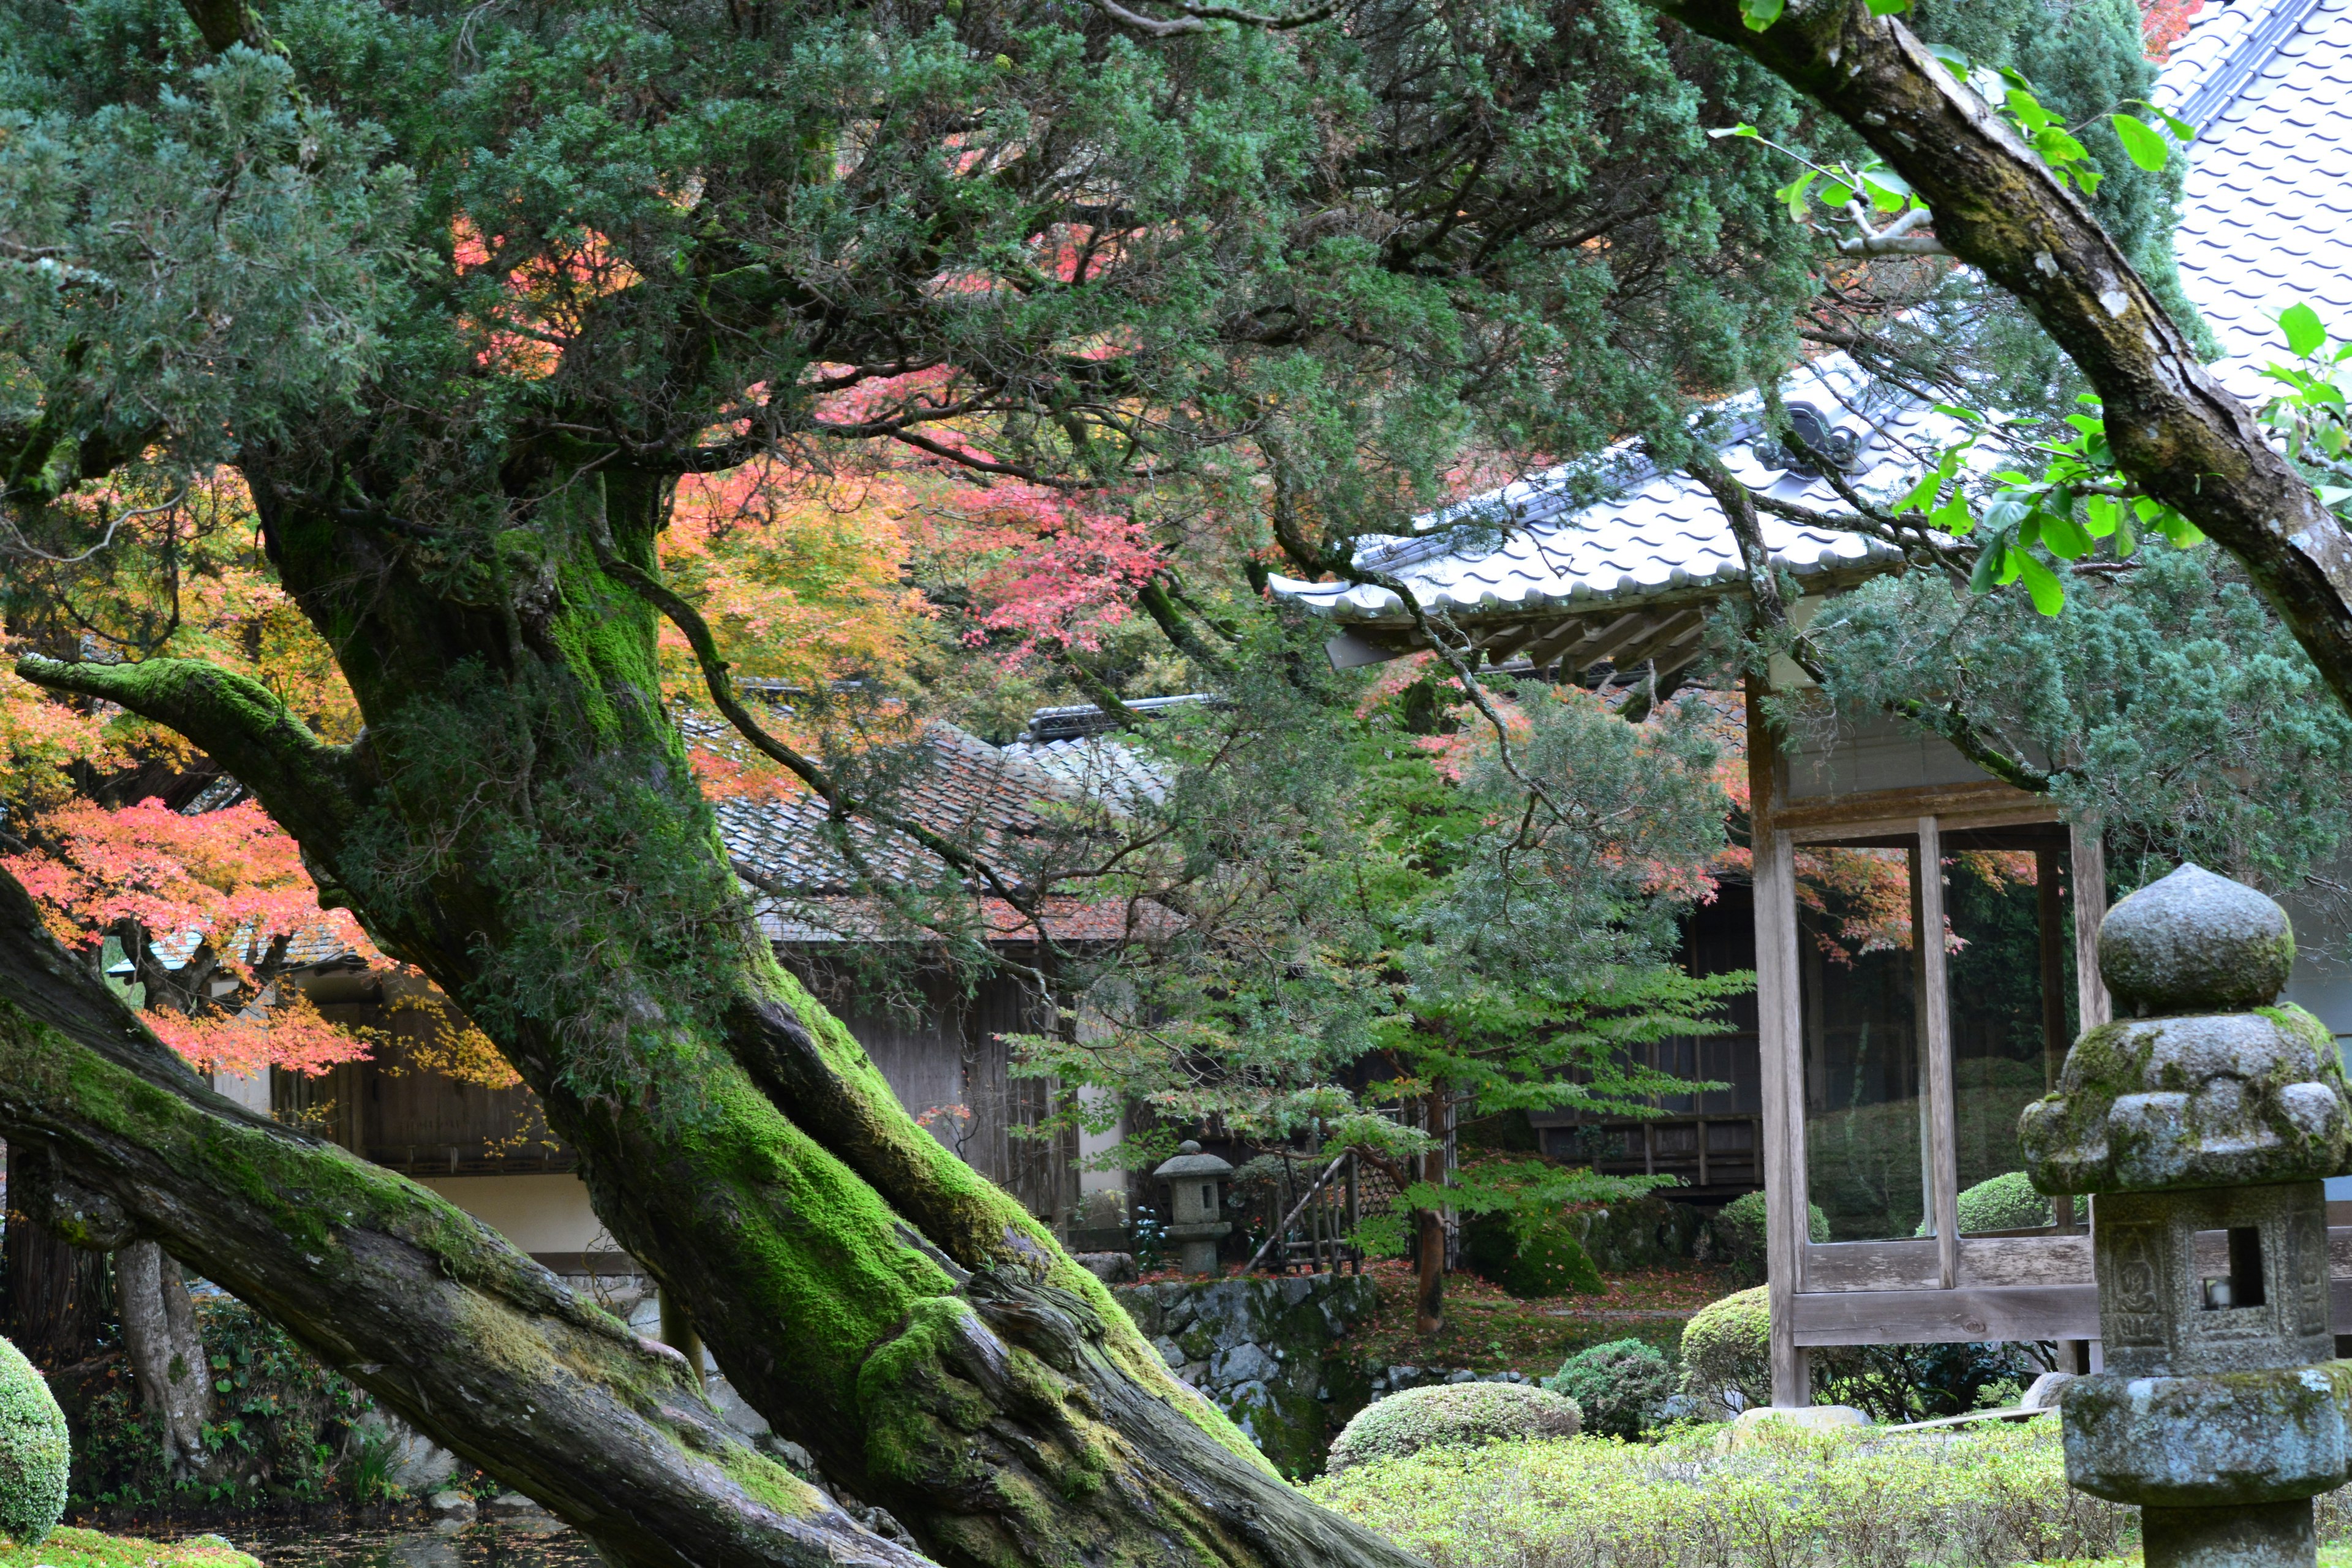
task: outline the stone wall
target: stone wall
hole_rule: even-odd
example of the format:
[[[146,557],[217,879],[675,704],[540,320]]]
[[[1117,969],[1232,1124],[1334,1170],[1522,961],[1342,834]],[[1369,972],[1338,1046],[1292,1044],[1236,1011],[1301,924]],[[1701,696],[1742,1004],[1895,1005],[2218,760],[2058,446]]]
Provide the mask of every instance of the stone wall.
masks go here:
[[[1372,1396],[1372,1373],[1349,1350],[1347,1335],[1373,1316],[1377,1298],[1370,1277],[1329,1274],[1164,1282],[1118,1287],[1114,1293],[1175,1373],[1219,1405],[1286,1475],[1303,1477],[1319,1473],[1331,1439]]]

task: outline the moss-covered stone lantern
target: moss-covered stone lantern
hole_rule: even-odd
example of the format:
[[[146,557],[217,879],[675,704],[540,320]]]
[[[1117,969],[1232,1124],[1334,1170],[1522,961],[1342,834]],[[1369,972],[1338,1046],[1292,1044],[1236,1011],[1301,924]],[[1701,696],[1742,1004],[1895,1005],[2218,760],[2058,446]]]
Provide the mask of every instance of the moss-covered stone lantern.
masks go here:
[[[1232,1225],[1220,1219],[1219,1188],[1223,1179],[1232,1173],[1232,1164],[1218,1156],[1203,1152],[1198,1142],[1186,1141],[1179,1145],[1179,1152],[1154,1171],[1155,1177],[1169,1184],[1171,1190],[1171,1221],[1164,1234],[1181,1244],[1181,1268],[1187,1274],[1202,1275],[1216,1273],[1217,1242],[1232,1231]]]
[[[2315,1563],[2312,1497],[2347,1479],[2346,1411],[2352,1364],[2334,1362],[2323,1179],[2344,1171],[2352,1144],[2352,1108],[2335,1044],[2326,1029],[2301,1009],[2272,1005],[2287,981],[2295,948],[2285,911],[2253,889],[2188,865],[2115,906],[2100,930],[2097,961],[2119,1016],[2083,1035],[2067,1056],[2057,1092],[2027,1108],[2020,1128],[2027,1171],[2042,1193],[2093,1195],[2093,1244],[2105,1370],[2066,1385],[2061,1401],[2069,1481],[2095,1496],[2141,1505],[2147,1568]]]

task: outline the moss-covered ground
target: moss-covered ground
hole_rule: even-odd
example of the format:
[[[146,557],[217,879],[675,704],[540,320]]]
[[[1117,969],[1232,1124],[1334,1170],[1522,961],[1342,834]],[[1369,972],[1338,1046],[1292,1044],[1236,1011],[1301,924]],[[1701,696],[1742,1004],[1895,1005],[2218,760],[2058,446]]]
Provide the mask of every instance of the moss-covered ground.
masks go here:
[[[1354,1337],[1356,1350],[1369,1367],[1405,1364],[1468,1368],[1483,1373],[1515,1370],[1535,1378],[1552,1374],[1568,1354],[1595,1344],[1629,1337],[1645,1340],[1673,1356],[1685,1322],[1703,1305],[1739,1288],[1743,1282],[1726,1270],[1694,1264],[1610,1275],[1604,1294],[1520,1300],[1472,1273],[1456,1273],[1447,1279],[1444,1326],[1427,1337],[1413,1331],[1414,1276],[1409,1264],[1380,1260],[1366,1267],[1377,1282],[1380,1304],[1374,1320]]]
[[[240,1551],[218,1536],[202,1535],[167,1542],[105,1534],[89,1530],[61,1526],[51,1532],[37,1547],[24,1547],[0,1538],[0,1568],[261,1568],[258,1560]]]

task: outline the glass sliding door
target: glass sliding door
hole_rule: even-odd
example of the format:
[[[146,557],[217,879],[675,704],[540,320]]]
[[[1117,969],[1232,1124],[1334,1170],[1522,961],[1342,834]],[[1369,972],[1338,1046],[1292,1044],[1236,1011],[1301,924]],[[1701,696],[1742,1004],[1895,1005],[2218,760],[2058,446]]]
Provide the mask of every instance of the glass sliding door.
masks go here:
[[[2025,1179],[2016,1132],[2022,1108],[2055,1087],[2057,1074],[2078,1029],[2074,890],[2068,832],[2063,825],[1945,831],[1941,847],[1954,1093],[1954,1143],[1961,1235],[2074,1228],[2073,1208],[2033,1193]]]
[[[1815,1219],[1813,1241],[1888,1241],[1928,1234],[1933,1212],[1922,1007],[1923,976],[1916,934],[1918,914],[1918,841],[1906,837],[1798,845],[1794,850],[1807,1187]]]

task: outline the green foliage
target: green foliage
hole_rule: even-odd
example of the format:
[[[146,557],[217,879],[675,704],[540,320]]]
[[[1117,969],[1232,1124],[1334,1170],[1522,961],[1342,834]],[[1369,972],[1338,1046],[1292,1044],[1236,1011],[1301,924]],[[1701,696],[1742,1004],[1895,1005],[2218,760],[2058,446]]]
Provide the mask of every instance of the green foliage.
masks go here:
[[[1663,1422],[1665,1402],[1676,1392],[1677,1379],[1671,1363],[1653,1346],[1639,1339],[1625,1339],[1593,1346],[1569,1357],[1542,1386],[1574,1399],[1582,1415],[1584,1430],[1594,1436],[1634,1440],[1647,1435]]]
[[[761,14],[599,6],[480,14],[317,0],[271,6],[267,24],[282,52],[214,64],[177,8],[142,0],[65,10],[12,0],[0,59],[0,109],[33,125],[8,201],[47,221],[9,226],[26,244],[59,245],[69,268],[17,271],[20,385],[81,396],[64,426],[162,437],[173,466],[301,418],[290,447],[348,457],[289,482],[488,530],[501,461],[556,436],[659,466],[708,429],[755,415],[761,441],[887,437],[973,401],[1005,411],[989,443],[999,461],[1096,479],[1203,473],[1244,430],[1274,438],[1328,508],[1389,523],[1435,486],[1465,443],[1583,452],[1640,428],[1676,434],[1686,393],[1768,375],[1794,352],[1793,309],[1810,289],[1801,238],[1773,224],[1768,177],[1712,157],[1703,128],[1735,117],[1786,131],[1798,110],[1769,73],[1624,0],[1441,16],[1407,5],[1360,9],[1344,27],[1229,28],[1150,41],[1077,5],[788,7]],[[79,382],[72,345],[174,345],[169,361]],[[78,281],[142,275],[142,236],[166,239],[154,296]],[[866,406],[845,410],[817,366],[857,366]],[[217,310],[216,344],[185,325],[192,301]],[[215,235],[188,220],[232,197]]]
[[[1815,1352],[1817,1401],[1855,1406],[1883,1424],[1902,1424],[2015,1404],[2026,1384],[2050,1366],[2030,1346],[2006,1342],[1850,1346]]]
[[[365,1394],[302,1351],[280,1330],[233,1298],[215,1297],[197,1302],[198,1325],[213,1361],[215,1413],[203,1433],[207,1455],[201,1478],[174,1479],[169,1472],[151,1419],[140,1411],[128,1372],[123,1368],[84,1390],[73,1426],[71,1506],[126,1509],[249,1509],[274,1505],[376,1500],[354,1491],[354,1458],[365,1447],[352,1425],[371,1405]]]
[[[1853,1405],[1882,1422],[1899,1423],[1958,1414],[1981,1406],[1986,1391],[2006,1385],[2011,1393],[2042,1369],[2026,1348],[2003,1342],[1841,1347],[1814,1352],[1818,1397],[1829,1403]],[[1700,1400],[1717,1416],[1771,1402],[1769,1287],[1759,1285],[1709,1303],[1685,1324],[1681,1351],[1682,1391]]]
[[[1524,1384],[1473,1382],[1411,1389],[1377,1401],[1358,1414],[1333,1442],[1326,1473],[1335,1475],[1358,1465],[1404,1458],[1432,1447],[1474,1446],[1516,1439],[1573,1436],[1580,1428],[1580,1415],[1574,1401],[1557,1393]]]
[[[1383,1533],[1434,1568],[1566,1568],[1592,1563],[1710,1563],[1724,1568],[1850,1568],[1860,1563],[1907,1568],[1998,1568],[2117,1555],[2136,1525],[2135,1510],[2077,1491],[2067,1485],[2058,1421],[1974,1427],[1958,1436],[1780,1430],[1731,1451],[1705,1431],[1637,1446],[1589,1438],[1442,1449],[1355,1467],[1308,1484],[1310,1497]],[[2343,1523],[2323,1520],[2323,1533],[2335,1540],[2351,1532]]]
[[[2053,795],[2074,818],[2102,823],[2112,884],[2125,891],[2185,860],[2231,867],[2232,874],[2273,891],[2309,891],[2308,874],[2328,863],[2352,830],[2352,806],[2336,783],[2352,764],[2352,726],[2305,654],[2252,592],[2235,564],[2211,551],[2142,552],[2126,573],[2066,572],[2069,613],[2047,619],[2011,596],[1978,597],[1925,573],[1879,581],[1842,597],[1809,628],[1842,710],[1868,712],[1893,700],[1916,699],[1955,712],[1992,745],[2049,769]]]
[[[0,1531],[21,1547],[39,1547],[57,1524],[66,1505],[70,1442],[66,1419],[46,1380],[13,1343],[0,1338]]]
[[[1363,1233],[1376,1249],[1403,1247],[1407,1212],[1441,1208],[1518,1218],[1511,1250],[1527,1251],[1536,1221],[1661,1185],[1496,1152],[1468,1163],[1444,1186],[1420,1178],[1417,1159],[1443,1138],[1424,1124],[1432,1096],[1450,1097],[1488,1119],[1545,1109],[1637,1110],[1689,1086],[1640,1064],[1649,1043],[1720,1030],[1719,999],[1753,983],[1744,974],[1693,979],[1669,963],[1678,911],[1706,885],[1700,867],[1722,847],[1726,812],[1707,708],[1689,703],[1636,727],[1579,689],[1496,680],[1491,696],[1518,729],[1507,764],[1482,719],[1465,710],[1456,735],[1417,734],[1412,689],[1370,698],[1356,714],[1291,682],[1288,664],[1269,657],[1236,667],[1228,707],[1160,719],[1142,737],[1171,781],[1161,798],[1136,802],[1114,841],[1153,844],[1152,854],[1124,856],[1120,895],[1185,912],[1183,927],[1120,943],[1079,973],[1091,1005],[1084,1034],[1016,1037],[1021,1071],[1100,1090],[1066,1113],[1101,1132],[1136,1102],[1151,1108],[1158,1125],[1098,1157],[1107,1166],[1149,1169],[1185,1129],[1215,1117],[1230,1133],[1311,1163],[1355,1148],[1397,1178],[1396,1207]],[[1534,1245],[1527,1289],[1591,1283],[1566,1231]],[[1087,868],[1081,886],[1101,897],[1103,843],[1073,833],[1066,847],[1040,845],[1037,861]]]
[[[1738,1408],[1771,1403],[1769,1286],[1759,1285],[1720,1299],[1701,1309],[1685,1326],[1681,1349],[1682,1389],[1717,1413],[1728,1415]],[[1737,1405],[1727,1395],[1738,1395]]]

